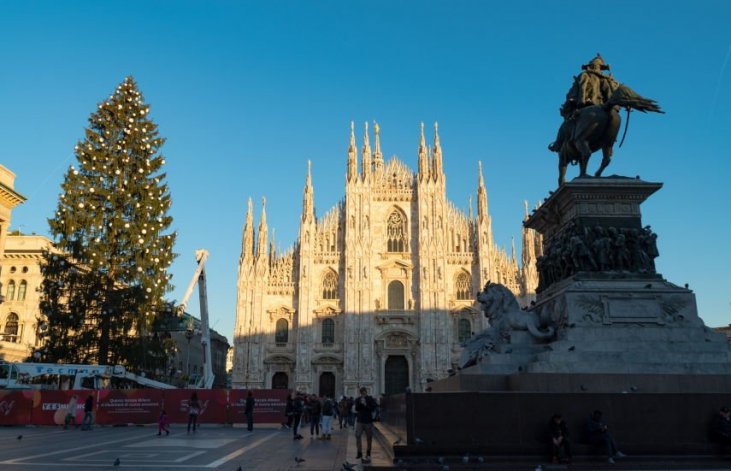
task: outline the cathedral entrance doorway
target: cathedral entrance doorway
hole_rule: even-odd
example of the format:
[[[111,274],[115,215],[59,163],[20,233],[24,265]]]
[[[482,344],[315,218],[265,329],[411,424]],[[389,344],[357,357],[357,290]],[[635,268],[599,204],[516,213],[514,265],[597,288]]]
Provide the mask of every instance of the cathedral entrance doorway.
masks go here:
[[[322,397],[326,395],[333,398],[335,397],[335,375],[331,372],[324,372],[320,375],[319,384],[319,395]]]
[[[272,389],[288,389],[288,377],[286,373],[282,372],[278,372],[273,375],[272,380]]]
[[[385,394],[388,395],[403,393],[409,385],[409,369],[408,362],[405,356],[399,355],[391,355],[386,359],[385,366],[385,372],[384,376],[385,382]]]

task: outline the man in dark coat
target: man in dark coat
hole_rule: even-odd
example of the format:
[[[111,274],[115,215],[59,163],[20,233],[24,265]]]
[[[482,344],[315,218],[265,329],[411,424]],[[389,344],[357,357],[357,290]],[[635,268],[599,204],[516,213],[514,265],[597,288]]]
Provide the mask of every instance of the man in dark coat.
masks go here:
[[[355,431],[357,450],[357,454],[356,459],[361,459],[364,464],[370,463],[371,459],[371,450],[373,431],[373,415],[376,409],[376,402],[372,397],[367,394],[367,389],[363,386],[360,390],[360,397],[356,400],[355,405],[357,420]],[[366,436],[367,447],[365,457],[363,457],[362,450],[362,442],[361,437],[364,432]]]
[[[249,432],[253,431],[253,416],[254,410],[255,400],[251,391],[248,391],[247,396],[245,403],[245,414],[247,418],[247,429]]]

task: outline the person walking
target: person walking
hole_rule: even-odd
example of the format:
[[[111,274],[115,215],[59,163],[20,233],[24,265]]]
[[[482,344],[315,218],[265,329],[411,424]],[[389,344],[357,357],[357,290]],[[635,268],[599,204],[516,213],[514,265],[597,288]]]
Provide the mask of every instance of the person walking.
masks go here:
[[[293,400],[293,439],[296,440],[302,439],[303,437],[299,432],[299,428],[302,417],[302,414],[304,410],[304,401],[302,396],[298,393]]]
[[[294,415],[294,409],[293,392],[291,392],[287,395],[285,409],[285,413],[286,421],[282,423],[282,429],[291,429],[293,423]]]
[[[66,408],[66,413],[64,421],[64,429],[67,429],[69,425],[72,421],[75,427],[76,425],[76,416],[78,400],[78,396],[74,394],[69,401]]]
[[[81,431],[87,430],[91,430],[93,421],[93,397],[90,393],[86,399],[84,403],[84,415],[81,426]]]
[[[336,412],[337,407],[333,399],[326,395],[324,398],[322,405],[322,439],[327,440],[331,439],[332,426],[333,418]]]
[[[373,431],[373,415],[376,408],[376,403],[374,399],[367,394],[367,388],[361,386],[360,391],[360,397],[356,400],[355,405],[357,420],[355,432],[357,451],[356,459],[361,459],[363,464],[367,464],[371,462],[371,454]],[[365,432],[367,445],[365,458],[362,453],[362,436]]]
[[[322,408],[320,400],[317,395],[312,394],[310,397],[309,406],[310,404],[310,434],[311,438],[319,437],[320,433],[320,424]]]
[[[196,392],[193,392],[188,402],[188,408],[189,416],[187,429],[187,433],[190,433],[192,428],[193,433],[195,433],[197,426],[198,415],[200,414],[201,406]]]
[[[347,428],[348,424],[349,407],[347,398],[343,395],[338,405],[338,416],[340,429]]]
[[[248,391],[248,392],[245,404],[245,412],[247,419],[247,430],[252,433],[253,430],[253,419],[255,400],[253,397],[252,391]]]
[[[161,436],[163,430],[166,434],[166,436],[169,435],[169,423],[167,415],[164,409],[160,412],[158,419],[158,436]]]

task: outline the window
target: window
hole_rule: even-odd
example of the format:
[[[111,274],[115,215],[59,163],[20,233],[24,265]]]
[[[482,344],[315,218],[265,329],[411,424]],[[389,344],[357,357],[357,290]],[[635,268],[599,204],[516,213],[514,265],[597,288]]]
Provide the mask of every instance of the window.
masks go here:
[[[458,275],[456,282],[456,296],[458,300],[470,300],[472,296],[471,295],[471,282],[470,277],[465,273],[463,272]]]
[[[406,236],[407,232],[405,219],[399,211],[393,211],[387,221],[387,252],[404,252],[406,245]]]
[[[458,323],[458,339],[459,343],[463,343],[469,340],[472,335],[471,330],[471,322],[467,319],[460,319]]]
[[[13,313],[10,313],[7,318],[4,330],[4,340],[11,342],[18,342],[18,329],[19,325],[18,322],[19,318],[17,314]]]
[[[323,299],[338,299],[338,284],[337,275],[332,271],[328,271],[323,280],[323,293],[322,295]]]
[[[390,282],[388,286],[388,309],[397,310],[404,310],[404,285],[399,281],[395,280]]]
[[[275,333],[275,343],[288,343],[288,321],[285,319],[279,319],[276,324]]]
[[[322,344],[330,344],[334,343],[335,337],[335,324],[333,319],[324,319],[322,323]]]
[[[19,301],[24,301],[26,296],[27,286],[27,281],[23,280],[19,283],[17,299]]]
[[[15,281],[11,280],[8,284],[6,295],[6,300],[10,301],[14,300],[16,287]]]

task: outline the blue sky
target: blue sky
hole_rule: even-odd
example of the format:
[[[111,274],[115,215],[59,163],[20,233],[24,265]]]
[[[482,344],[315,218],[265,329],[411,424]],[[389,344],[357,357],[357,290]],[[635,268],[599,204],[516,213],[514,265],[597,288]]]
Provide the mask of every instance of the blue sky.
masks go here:
[[[659,234],[658,271],[675,284],[689,283],[697,295],[700,315],[711,327],[731,323],[731,297],[729,200],[731,108],[731,3],[722,1],[654,2],[618,1],[599,7],[586,2],[390,1],[265,1],[149,1],[2,2],[0,13],[0,162],[16,173],[16,189],[29,198],[13,213],[12,228],[47,235],[47,218],[53,214],[65,168],[76,162],[72,152],[92,111],[129,73],[135,77],[167,142],[163,149],[173,201],[174,228],[179,232],[172,298],[180,298],[194,271],[194,249],[204,247],[211,252],[208,268],[209,309],[215,329],[231,338],[235,317],[236,275],[247,197],[254,197],[258,219],[260,196],[266,196],[269,227],[283,249],[295,242],[307,161],[311,158],[317,214],[322,215],[342,198],[350,120],[356,121],[359,148],[362,144],[362,122],[379,121],[384,156],[396,155],[415,169],[419,123],[439,123],[449,198],[466,211],[468,197],[476,193],[478,159],[483,163],[496,240],[507,249],[513,236],[519,239],[524,199],[534,205],[556,187],[557,157],[546,149],[560,123],[558,109],[575,74],[599,51],[611,65],[615,78],[660,103],[667,115],[633,114],[627,139],[605,174],[637,175],[665,185],[643,205],[643,220]],[[189,306],[197,313],[196,295]]]

